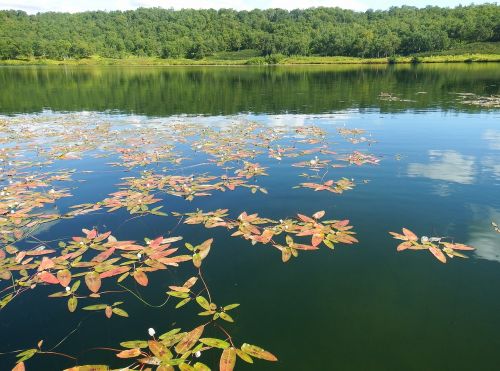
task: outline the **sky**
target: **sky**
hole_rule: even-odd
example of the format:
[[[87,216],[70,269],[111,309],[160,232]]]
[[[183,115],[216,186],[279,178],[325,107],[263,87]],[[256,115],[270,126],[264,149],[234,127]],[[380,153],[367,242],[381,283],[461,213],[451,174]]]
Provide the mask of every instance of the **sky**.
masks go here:
[[[31,14],[49,11],[77,12],[89,10],[122,10],[135,9],[139,7],[156,7],[180,9],[185,8],[193,8],[197,9],[204,8],[231,8],[239,10],[249,10],[257,8],[263,9],[270,8],[278,8],[291,9],[323,6],[328,7],[338,7],[362,11],[369,9],[386,9],[392,6],[410,5],[420,7],[428,5],[447,7],[453,7],[459,5],[469,5],[472,0],[400,0],[145,0],[0,0],[0,9],[12,9],[23,10]],[[475,0],[475,5],[494,1]]]

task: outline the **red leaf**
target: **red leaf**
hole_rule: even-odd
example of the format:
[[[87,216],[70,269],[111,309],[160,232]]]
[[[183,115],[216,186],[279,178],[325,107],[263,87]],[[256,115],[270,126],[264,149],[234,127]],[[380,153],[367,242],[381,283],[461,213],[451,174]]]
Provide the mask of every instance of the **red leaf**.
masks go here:
[[[84,229],[82,229],[82,232],[86,234],[86,238],[91,240],[97,237],[97,230],[95,229],[90,230]]]
[[[70,271],[66,269],[62,269],[64,270],[59,270],[57,273],[57,277],[59,282],[63,287],[67,287],[71,281],[72,276]]]
[[[26,251],[26,255],[29,256],[35,256],[44,255],[48,254],[53,253],[56,251],[54,250],[49,249],[46,249],[42,250],[36,250]]]
[[[396,239],[397,239],[401,240],[406,241],[408,240],[406,236],[393,232],[389,232],[389,234],[390,234]]]
[[[315,222],[314,219],[311,218],[307,216],[301,214],[297,214],[298,218],[304,222]]]
[[[322,234],[314,234],[312,237],[311,243],[313,246],[317,246],[323,241],[324,237]]]
[[[404,235],[406,236],[408,240],[413,241],[417,241],[418,239],[416,235],[411,231],[405,228],[402,229]]]
[[[17,364],[12,370],[13,371],[25,371],[25,367],[24,362],[21,362]]]
[[[141,270],[138,270],[132,274],[134,278],[137,282],[138,283],[143,286],[147,286],[148,284],[148,278],[146,274]]]
[[[463,250],[467,251],[471,250],[475,250],[476,249],[472,247],[467,245],[461,244],[443,243],[445,246],[455,250]]]
[[[301,250],[317,250],[320,249],[316,246],[307,245],[303,244],[295,244],[294,243],[293,248]]]
[[[41,271],[52,268],[55,266],[55,263],[50,259],[44,256],[39,266],[38,271]]]
[[[46,283],[53,284],[59,284],[59,280],[54,275],[49,272],[45,271],[42,271],[39,275],[40,280]]]
[[[106,306],[105,310],[105,314],[107,318],[111,318],[112,314],[113,314],[112,307],[108,305],[109,306]]]
[[[440,261],[443,263],[446,263],[446,258],[442,251],[440,249],[433,246],[429,246],[429,249],[434,256]]]
[[[397,251],[402,251],[406,249],[407,249],[412,246],[412,243],[410,241],[406,241],[402,243],[397,246]]]
[[[116,249],[115,247],[112,247],[100,253],[92,259],[92,261],[97,262],[102,262],[106,260],[114,253]]]
[[[149,245],[152,249],[153,248],[160,246],[160,245],[163,241],[163,236],[161,236],[151,241]]]
[[[131,268],[126,266],[122,266],[120,267],[114,268],[105,272],[101,273],[100,276],[101,278],[105,278],[115,276],[129,271]]]

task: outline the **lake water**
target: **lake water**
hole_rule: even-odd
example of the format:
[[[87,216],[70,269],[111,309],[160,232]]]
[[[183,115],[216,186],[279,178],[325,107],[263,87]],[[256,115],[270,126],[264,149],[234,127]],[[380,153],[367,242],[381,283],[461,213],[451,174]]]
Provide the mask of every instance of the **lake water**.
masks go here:
[[[70,213],[72,205],[103,200],[121,187],[124,177],[139,177],[151,174],[188,176],[204,174],[233,176],[246,160],[266,168],[267,175],[248,179],[248,184],[258,188],[255,194],[245,186],[189,200],[156,191],[167,217],[149,215],[135,218],[122,209],[110,214],[105,210],[47,223],[15,245],[26,250],[42,245],[59,250],[57,242],[82,235],[81,228],[111,231],[117,239],[142,241],[144,237],[181,236],[193,245],[214,237],[212,249],[203,263],[203,272],[214,300],[219,304],[241,303],[233,312],[236,324],[226,324],[235,342],[256,344],[278,356],[278,363],[257,360],[250,366],[238,359],[236,369],[275,370],[497,370],[500,363],[500,235],[490,223],[500,224],[500,109],[474,103],[475,98],[500,94],[500,64],[458,64],[454,65],[362,66],[120,68],[116,67],[0,67],[0,127],[2,155],[16,169],[13,176],[6,164],[0,180],[3,187],[33,174],[73,170],[72,181],[58,181],[53,186],[56,190],[69,189],[72,196],[56,200],[58,214]],[[118,348],[122,340],[148,339],[147,328],[154,327],[159,334],[177,326],[188,330],[204,322],[195,303],[174,310],[174,298],[161,308],[150,308],[126,292],[109,294],[101,299],[80,299],[78,311],[69,314],[65,300],[46,297],[57,290],[50,284],[19,295],[0,312],[0,353],[34,347],[41,338],[49,350],[77,328],[56,350],[78,357],[79,363],[106,363],[123,367],[112,351],[90,350],[96,347]],[[325,219],[349,219],[360,243],[335,245],[334,252],[323,245],[317,251],[304,251],[284,264],[279,250],[230,235],[236,230],[185,224],[171,212],[211,211],[224,207],[233,221],[244,211],[277,220],[325,210]],[[395,251],[399,242],[390,236],[389,231],[400,232],[404,226],[420,236],[439,236],[477,248],[465,253],[470,259],[453,258],[442,264],[427,251]],[[176,268],[148,273],[149,286],[140,288],[130,276],[123,283],[153,305],[164,303],[169,285],[180,285],[196,272],[189,261]],[[121,149],[167,151],[172,157],[124,168]],[[26,362],[27,370],[58,370],[76,365],[74,361],[52,355],[37,355]],[[295,187],[304,182],[320,183],[345,177],[356,185],[341,194]],[[123,300],[128,319],[80,310],[82,306]],[[220,166],[211,161],[221,145],[248,150]],[[355,151],[375,156],[381,162],[359,166],[343,160]],[[205,351],[200,360],[217,370],[220,351]],[[16,360],[13,355],[0,355],[0,370],[10,369]],[[319,168],[307,165],[317,160],[331,161]],[[24,167],[21,161],[52,161]],[[281,157],[270,150],[288,148]],[[11,283],[0,280],[0,290]],[[304,160],[306,167],[292,166]],[[322,132],[311,135],[313,127]],[[251,134],[244,129],[255,126]]]

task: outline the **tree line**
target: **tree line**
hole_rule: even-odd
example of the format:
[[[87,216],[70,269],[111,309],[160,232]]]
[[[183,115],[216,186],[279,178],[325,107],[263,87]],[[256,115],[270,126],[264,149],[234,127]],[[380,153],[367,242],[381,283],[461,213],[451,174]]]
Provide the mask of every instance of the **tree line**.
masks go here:
[[[52,12],[29,15],[23,11],[9,10],[0,12],[0,59],[42,58],[59,59],[88,57],[92,55],[114,58],[122,58],[130,55],[169,58],[203,58],[219,52],[231,52],[250,49],[263,56],[275,54],[370,57],[383,57],[445,50],[458,45],[473,42],[500,41],[500,5],[494,4],[460,6],[453,8],[430,7],[418,8],[410,6],[394,7],[387,10],[368,10],[364,12],[324,7],[290,11],[279,9],[236,11],[231,9],[209,10],[146,8],[128,11],[94,11],[71,14]]]

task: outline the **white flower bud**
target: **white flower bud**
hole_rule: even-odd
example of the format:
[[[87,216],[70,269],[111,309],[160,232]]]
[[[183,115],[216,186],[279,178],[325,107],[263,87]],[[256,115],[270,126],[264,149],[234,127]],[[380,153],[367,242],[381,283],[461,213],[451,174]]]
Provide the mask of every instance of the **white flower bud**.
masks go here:
[[[195,352],[195,357],[198,358],[201,356],[201,351],[197,350],[199,351]]]
[[[148,333],[150,336],[154,336],[156,332],[155,332],[154,328],[150,328],[148,329]]]

